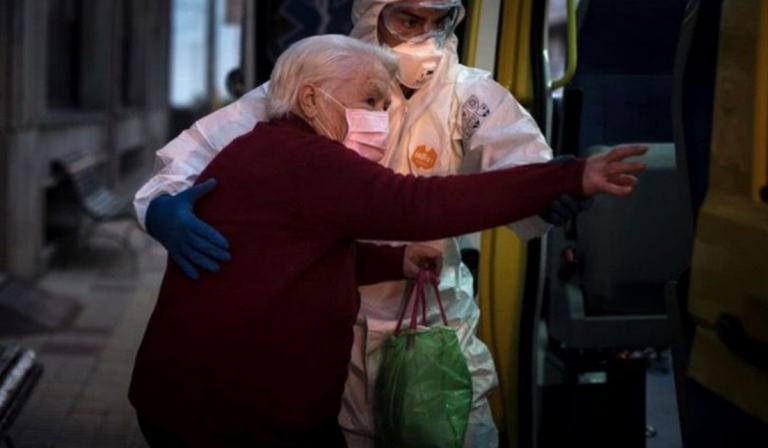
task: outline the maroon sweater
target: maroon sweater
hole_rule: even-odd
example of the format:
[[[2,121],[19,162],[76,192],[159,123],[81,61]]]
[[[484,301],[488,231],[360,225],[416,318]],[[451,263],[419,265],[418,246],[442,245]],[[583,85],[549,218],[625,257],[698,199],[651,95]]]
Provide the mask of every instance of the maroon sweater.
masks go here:
[[[438,239],[494,227],[543,212],[560,194],[580,195],[584,161],[533,165],[478,175],[422,178],[403,176],[355,154],[337,142],[318,136],[303,120],[291,119],[258,124],[253,131],[232,142],[203,172],[197,182],[216,177],[217,189],[196,204],[196,215],[222,232],[230,241],[232,258],[217,275],[204,275],[197,281],[188,280],[174,264],[169,262],[155,309],[136,359],[130,393],[131,402],[146,419],[200,446],[297,446],[321,428],[335,424],[346,377],[353,335],[352,331],[359,305],[357,285],[401,278],[403,249],[379,248],[354,242],[359,239],[420,241]]]

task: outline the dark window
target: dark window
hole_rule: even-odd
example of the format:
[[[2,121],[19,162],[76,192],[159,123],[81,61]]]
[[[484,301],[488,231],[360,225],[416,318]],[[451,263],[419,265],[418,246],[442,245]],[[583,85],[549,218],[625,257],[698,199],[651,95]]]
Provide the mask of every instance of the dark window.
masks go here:
[[[49,0],[48,29],[47,99],[50,108],[75,108],[79,106],[80,68],[79,64],[80,58],[79,52],[80,48],[81,20],[82,5],[80,0]]]
[[[121,38],[122,69],[121,84],[121,105],[128,107],[136,107],[144,105],[142,97],[143,87],[142,69],[145,63],[142,59],[142,53],[136,50],[141,47],[141,34],[137,28],[141,22],[136,20],[138,12],[138,2],[135,0],[123,0],[123,20]]]

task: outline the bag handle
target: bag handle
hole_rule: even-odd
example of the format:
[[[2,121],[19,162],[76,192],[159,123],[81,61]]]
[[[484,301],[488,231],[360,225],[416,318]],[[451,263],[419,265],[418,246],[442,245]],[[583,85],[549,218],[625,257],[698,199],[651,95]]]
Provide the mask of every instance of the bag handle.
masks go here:
[[[395,336],[399,335],[406,312],[407,312],[409,303],[412,296],[417,291],[418,287],[418,279],[416,282],[412,281],[408,281],[406,289],[404,293],[403,300],[404,301],[396,327],[394,333]]]
[[[394,333],[397,337],[401,331],[403,322],[408,311],[411,299],[413,296],[413,302],[411,310],[411,319],[409,325],[409,329],[416,330],[418,323],[418,315],[419,305],[421,305],[421,318],[422,325],[427,326],[426,303],[426,291],[425,287],[428,282],[434,290],[436,300],[438,304],[443,324],[448,327],[448,320],[440,297],[439,288],[439,280],[436,274],[432,270],[421,269],[418,274],[415,282],[410,282],[404,295],[404,302]]]
[[[416,292],[416,297],[412,309],[410,324],[409,326],[410,330],[414,331],[417,329],[418,323],[419,306],[420,304],[424,307],[425,300],[424,281],[423,276],[420,270],[418,278]]]
[[[444,309],[440,295],[439,288],[439,279],[436,273],[431,270],[426,271],[426,272],[431,285],[432,285],[435,294],[435,298],[438,304],[442,320],[444,325],[448,327],[448,321],[447,316]],[[426,324],[426,318],[425,321]]]

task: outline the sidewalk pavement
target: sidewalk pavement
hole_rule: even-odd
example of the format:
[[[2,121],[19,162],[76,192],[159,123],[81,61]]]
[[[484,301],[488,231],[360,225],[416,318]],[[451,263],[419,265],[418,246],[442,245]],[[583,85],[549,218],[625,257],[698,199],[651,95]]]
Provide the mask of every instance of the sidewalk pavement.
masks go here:
[[[83,305],[82,311],[71,326],[61,331],[21,338],[0,340],[0,344],[16,345],[35,350],[45,369],[41,379],[9,434],[17,448],[132,448],[147,447],[138,428],[134,411],[126,397],[135,355],[154,304],[165,267],[165,250],[137,229],[131,235],[132,255],[109,237],[132,223],[126,222],[102,226],[89,241],[85,242],[62,263],[58,263],[39,281],[38,286],[56,294],[73,297]]]

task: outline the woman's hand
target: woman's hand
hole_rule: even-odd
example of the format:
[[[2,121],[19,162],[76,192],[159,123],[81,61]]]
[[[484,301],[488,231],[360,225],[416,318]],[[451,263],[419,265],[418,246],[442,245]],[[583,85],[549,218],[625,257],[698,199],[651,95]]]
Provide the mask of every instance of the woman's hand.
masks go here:
[[[403,272],[405,278],[417,278],[420,269],[428,269],[432,271],[439,277],[443,266],[443,256],[442,252],[429,246],[415,244],[406,246],[403,264]]]
[[[642,145],[619,145],[605,153],[590,157],[587,159],[582,181],[585,194],[591,196],[602,193],[618,196],[629,196],[639,181],[636,177],[630,174],[645,170],[647,164],[640,162],[623,162],[627,158],[647,153],[648,146]]]

